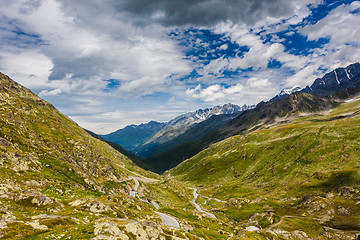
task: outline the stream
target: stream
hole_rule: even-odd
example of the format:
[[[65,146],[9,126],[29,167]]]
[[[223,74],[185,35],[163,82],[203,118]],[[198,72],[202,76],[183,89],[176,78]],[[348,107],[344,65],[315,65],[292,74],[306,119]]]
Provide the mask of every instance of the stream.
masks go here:
[[[196,200],[198,197],[197,189],[195,188],[193,188],[193,194],[194,198],[191,202],[195,207],[198,211],[204,213],[211,218],[216,218],[216,216],[214,214],[207,212],[202,209],[201,208],[196,202]]]

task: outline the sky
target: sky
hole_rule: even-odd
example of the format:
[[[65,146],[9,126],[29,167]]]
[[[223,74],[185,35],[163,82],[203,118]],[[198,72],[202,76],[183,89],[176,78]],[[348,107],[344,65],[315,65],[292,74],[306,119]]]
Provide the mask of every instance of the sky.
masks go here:
[[[154,121],[168,121],[183,113],[227,103],[252,105],[271,98],[283,89],[297,86],[305,87],[328,71],[360,61],[360,1],[294,0],[78,0],[0,0],[0,71],[48,101],[83,127],[100,134],[106,134],[130,124],[139,124]]]

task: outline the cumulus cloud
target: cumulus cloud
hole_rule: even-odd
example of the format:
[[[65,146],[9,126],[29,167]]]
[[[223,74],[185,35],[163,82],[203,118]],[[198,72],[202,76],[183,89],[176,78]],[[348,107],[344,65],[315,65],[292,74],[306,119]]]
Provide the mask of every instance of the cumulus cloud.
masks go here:
[[[39,93],[40,98],[41,97],[48,96],[54,96],[58,95],[62,93],[62,90],[60,89],[54,89],[52,90],[44,90]]]
[[[199,99],[206,102],[219,103],[225,103],[230,101],[237,104],[254,104],[262,100],[270,98],[270,96],[273,96],[273,90],[268,91],[274,86],[268,79],[264,79],[256,77],[251,77],[243,83],[239,83],[229,86],[223,86],[219,84],[215,84],[204,88],[201,84],[197,85],[195,88],[191,88],[187,89],[186,94],[194,98]]]

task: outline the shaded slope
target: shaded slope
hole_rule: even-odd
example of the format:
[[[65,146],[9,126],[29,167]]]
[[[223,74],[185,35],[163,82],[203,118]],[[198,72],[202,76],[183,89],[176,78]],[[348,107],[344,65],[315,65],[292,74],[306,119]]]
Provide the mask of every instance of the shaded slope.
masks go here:
[[[116,143],[122,146],[129,151],[136,153],[136,149],[141,146],[146,142],[156,133],[164,127],[167,124],[153,121],[150,121],[149,123],[137,125],[130,125],[109,134],[100,136],[108,141]]]
[[[144,160],[144,162],[156,169],[158,172],[162,172],[171,168],[177,165],[184,160],[193,156],[213,143],[217,142],[231,136],[248,132],[253,130],[256,125],[270,124],[278,117],[284,117],[289,116],[303,112],[310,112],[319,111],[331,108],[337,104],[331,97],[322,97],[300,92],[296,92],[288,96],[277,101],[263,102],[259,103],[254,109],[247,110],[231,121],[225,126],[217,131],[211,132],[205,136],[197,140],[184,143],[165,152]]]
[[[152,156],[155,155],[160,154],[186,142],[196,140],[204,136],[210,132],[214,131],[224,126],[233,119],[240,114],[239,112],[232,114],[227,114],[215,115],[206,120],[196,124],[193,124],[188,130],[181,134],[171,140],[167,141],[163,143],[159,143],[150,145],[146,145],[142,147],[142,151],[148,155]]]
[[[108,144],[113,148],[119,152],[127,157],[138,166],[143,169],[148,170],[154,171],[152,168],[144,163],[141,158],[140,158],[131,152],[127,151],[125,148],[118,144],[110,141],[108,141],[102,137],[89,130],[84,129],[86,130],[85,131],[91,135],[93,137],[107,143]]]

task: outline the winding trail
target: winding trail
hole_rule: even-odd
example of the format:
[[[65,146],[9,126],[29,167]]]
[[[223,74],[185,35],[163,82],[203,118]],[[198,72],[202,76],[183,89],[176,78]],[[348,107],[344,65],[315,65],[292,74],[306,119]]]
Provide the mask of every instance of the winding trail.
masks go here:
[[[177,220],[173,217],[166,214],[155,211],[153,211],[161,217],[165,225],[171,227],[178,228],[179,230],[180,226],[180,225]],[[134,180],[135,182],[135,184],[134,189],[130,190],[129,195],[132,197],[136,197],[137,191],[139,187],[139,183],[138,178],[140,181],[143,179],[141,179],[142,177],[139,178],[133,176],[129,176],[129,180]],[[160,208],[158,204],[156,202],[152,201],[151,200],[151,204],[157,209],[159,209]],[[146,202],[147,201],[142,200],[139,196],[139,200]]]
[[[180,226],[178,222],[175,218],[170,216],[166,214],[155,211],[153,211],[157,214],[162,218],[165,225],[168,226],[176,228],[180,228]]]
[[[193,188],[193,194],[194,198],[191,202],[199,212],[201,212],[207,215],[208,217],[213,218],[215,219],[216,217],[214,214],[207,212],[202,209],[201,208],[196,202],[196,200],[198,197],[197,189],[195,188]]]
[[[130,181],[131,179],[135,181],[135,185],[134,189],[130,190],[129,195],[133,197],[134,197],[136,196],[139,185],[139,184],[138,180],[134,177],[133,176],[129,176]]]

